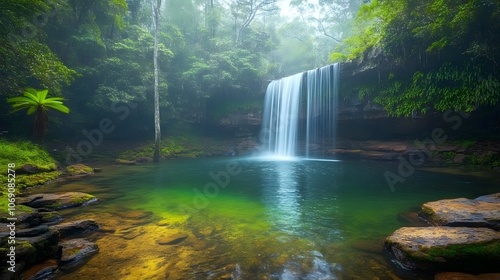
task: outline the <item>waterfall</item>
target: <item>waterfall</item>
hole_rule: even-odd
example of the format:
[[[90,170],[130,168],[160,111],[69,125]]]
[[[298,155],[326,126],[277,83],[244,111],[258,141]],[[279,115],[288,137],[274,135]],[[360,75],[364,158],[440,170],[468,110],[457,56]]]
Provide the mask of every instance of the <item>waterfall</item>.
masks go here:
[[[284,157],[294,157],[301,154],[309,158],[315,158],[323,156],[318,152],[318,147],[325,148],[334,146],[336,127],[337,104],[339,81],[339,65],[335,64],[293,75],[271,82],[267,88],[264,103],[263,123],[261,133],[261,141],[266,151],[272,155]]]

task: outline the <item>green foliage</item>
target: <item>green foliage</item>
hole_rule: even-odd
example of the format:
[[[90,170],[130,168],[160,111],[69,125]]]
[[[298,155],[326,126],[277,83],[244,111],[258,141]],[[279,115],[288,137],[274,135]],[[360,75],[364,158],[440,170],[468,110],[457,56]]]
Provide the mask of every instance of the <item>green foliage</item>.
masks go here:
[[[27,88],[22,96],[9,98],[7,102],[11,104],[14,112],[25,109],[27,109],[27,114],[30,115],[36,112],[34,119],[34,133],[42,142],[46,133],[48,122],[48,118],[47,111],[50,109],[65,113],[69,113],[69,108],[62,104],[63,97],[47,97],[48,91],[47,89],[43,90],[36,90],[32,88]]]
[[[49,109],[53,109],[65,113],[69,113],[69,108],[62,104],[63,98],[59,97],[47,97],[48,91],[47,89],[43,90],[36,90],[32,88],[27,88],[22,96],[18,97],[14,97],[7,99],[7,102],[12,104],[13,109],[12,113],[23,109],[27,109],[27,114],[30,115],[39,110],[46,111]]]
[[[148,94],[152,92],[153,81],[152,68],[153,45],[154,37],[146,30],[138,26],[130,26],[125,33],[126,37],[111,44],[108,48],[108,53],[107,57],[99,60],[97,67],[98,72],[107,74],[99,78],[98,87],[96,90],[96,99],[92,101],[96,103],[102,108],[105,109],[109,108],[111,103],[116,102],[141,101],[147,100]],[[174,54],[162,44],[159,44],[159,63],[165,69],[168,65]],[[160,92],[166,95],[167,89],[167,85],[164,79],[160,83]]]
[[[230,98],[232,99],[225,98],[225,100],[221,100],[221,98],[216,98],[208,105],[210,105],[208,114],[210,119],[211,118],[216,120],[222,117],[226,117],[233,113],[244,113],[248,112],[257,111],[263,107],[262,100],[258,99],[245,99],[241,98]]]
[[[173,136],[162,140],[160,146],[160,158],[168,158],[185,157],[192,158],[197,157],[202,155],[202,149],[201,144],[195,139],[190,137],[182,136]],[[134,161],[140,158],[150,158],[153,153],[154,149],[154,143],[153,143],[123,152],[118,155],[118,161]]]
[[[476,65],[466,64],[458,67],[448,64],[444,64],[438,69],[423,73],[418,71],[414,73],[411,80],[401,80],[388,81],[380,86],[380,91],[374,100],[385,107],[389,114],[397,116],[408,116],[415,112],[426,113],[432,110],[444,111],[451,109],[456,111],[471,112],[480,104],[485,104],[492,105],[498,103],[500,96],[500,80],[487,73],[481,73],[484,71]]]
[[[447,152],[443,152],[439,153],[439,156],[444,163],[448,165],[450,165],[454,163],[454,158],[456,157],[457,153],[453,151],[445,151]]]
[[[497,65],[500,58],[500,2],[496,1],[468,0],[459,2],[448,0],[429,0],[414,2],[403,0],[375,0],[363,5],[357,14],[355,34],[343,42],[331,55],[332,60],[362,60],[366,64],[384,69],[396,69],[396,75],[389,77],[382,70],[381,81],[362,81],[358,87],[365,89],[358,92],[361,98],[371,98],[382,106],[393,116],[408,116],[414,113],[425,113],[450,109],[458,111],[471,112],[480,105],[493,105],[499,102],[500,76]]]
[[[2,88],[1,95],[7,96],[20,91],[28,84],[34,86],[47,88],[57,94],[61,94],[63,86],[68,85],[76,76],[76,72],[68,68],[50,48],[46,45],[46,34],[44,28],[47,24],[50,17],[54,12],[55,8],[55,4],[50,1],[44,1],[36,0],[32,1],[24,0],[15,1],[1,0],[0,4],[2,8],[0,12],[0,57],[2,57],[2,63],[0,63],[0,88]]]
[[[500,166],[500,156],[499,154],[494,152],[489,151],[485,153],[475,154],[471,154],[466,157],[465,161],[467,164],[474,165],[483,166],[496,167]]]

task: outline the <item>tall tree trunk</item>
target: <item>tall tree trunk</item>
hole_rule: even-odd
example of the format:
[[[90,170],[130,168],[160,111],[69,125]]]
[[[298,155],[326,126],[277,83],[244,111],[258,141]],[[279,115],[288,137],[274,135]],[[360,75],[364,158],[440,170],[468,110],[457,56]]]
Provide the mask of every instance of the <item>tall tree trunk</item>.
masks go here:
[[[152,0],[153,19],[154,29],[154,52],[153,56],[154,70],[154,112],[155,134],[155,144],[153,158],[153,162],[159,162],[160,158],[160,143],[161,137],[160,122],[159,99],[159,93],[158,70],[158,61],[157,63],[158,55],[158,40],[159,20],[160,12],[161,0]]]

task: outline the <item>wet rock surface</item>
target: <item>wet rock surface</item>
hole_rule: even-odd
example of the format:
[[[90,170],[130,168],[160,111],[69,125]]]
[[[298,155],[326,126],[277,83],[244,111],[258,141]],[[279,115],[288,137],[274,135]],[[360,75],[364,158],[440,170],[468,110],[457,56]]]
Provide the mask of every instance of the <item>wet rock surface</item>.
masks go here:
[[[42,280],[51,279],[54,277],[58,270],[57,261],[56,259],[50,259],[34,266],[27,270],[23,272],[22,279],[33,280]]]
[[[427,270],[486,271],[490,270],[498,264],[500,260],[500,232],[486,228],[448,227],[437,226],[439,227],[404,227],[397,230],[385,240],[385,248],[394,255],[399,264],[408,269]]]
[[[38,194],[18,199],[18,203],[16,215],[17,221],[15,230],[16,236],[16,258],[17,262],[15,274],[8,272],[4,266],[0,272],[0,279],[20,279],[22,273],[22,279],[51,279],[59,269],[69,269],[84,263],[87,259],[97,252],[97,245],[91,242],[79,239],[65,240],[70,237],[89,235],[98,230],[99,226],[95,220],[87,219],[74,221],[58,224],[63,218],[54,210],[85,205],[97,201],[96,197],[87,193],[75,192],[68,192],[60,194]],[[9,248],[8,238],[10,234],[8,224],[3,219],[0,225],[0,248]],[[5,262],[5,254],[1,254],[0,260]],[[59,265],[55,260],[59,255],[60,259]]]
[[[164,237],[161,238],[156,241],[158,245],[175,245],[180,243],[185,240],[188,236],[188,234],[183,233],[179,233],[170,236]]]
[[[31,195],[27,197],[23,197],[18,199],[18,203],[24,205],[34,208],[45,208],[51,210],[56,210],[73,207],[76,207],[89,204],[97,201],[97,198],[94,196],[86,193],[76,192],[68,192],[66,193],[55,193],[37,194]]]
[[[98,252],[98,247],[95,243],[88,241],[84,239],[74,239],[65,241],[59,243],[61,253],[59,261],[59,268],[62,270],[66,270],[81,266],[92,256]]]
[[[482,196],[475,199],[458,198],[454,199],[448,199],[431,202],[426,203],[422,205],[421,215],[434,225],[455,226],[480,227],[488,227],[496,230],[500,230],[500,193]]]
[[[86,220],[81,220],[70,222],[63,223],[51,226],[50,225],[50,230],[57,232],[61,238],[66,238],[72,236],[77,236],[86,235],[96,231],[99,229],[99,225],[94,220],[88,219]]]

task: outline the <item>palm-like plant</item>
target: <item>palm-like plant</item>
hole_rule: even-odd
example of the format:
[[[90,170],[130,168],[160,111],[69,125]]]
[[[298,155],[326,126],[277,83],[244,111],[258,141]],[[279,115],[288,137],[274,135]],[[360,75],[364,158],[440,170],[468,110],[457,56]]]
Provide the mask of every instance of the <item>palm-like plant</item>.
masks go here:
[[[69,113],[69,108],[62,104],[63,97],[47,97],[48,89],[42,90],[38,90],[31,88],[27,88],[22,96],[14,97],[7,99],[7,102],[10,103],[13,109],[12,113],[23,109],[27,109],[27,114],[30,115],[35,113],[34,120],[34,126],[33,130],[35,137],[38,137],[42,143],[47,131],[48,121],[48,115],[47,113],[48,109],[53,109],[65,113]]]

